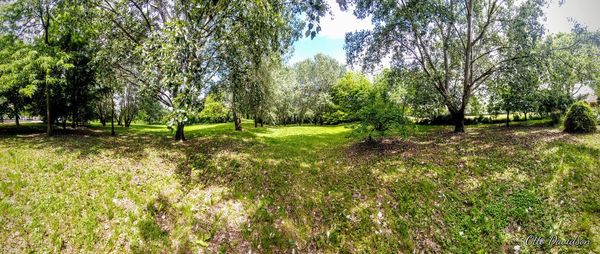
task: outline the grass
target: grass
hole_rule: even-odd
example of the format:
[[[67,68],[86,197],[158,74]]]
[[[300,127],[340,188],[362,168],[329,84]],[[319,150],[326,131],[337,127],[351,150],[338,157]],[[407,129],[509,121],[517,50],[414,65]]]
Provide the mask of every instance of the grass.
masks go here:
[[[408,139],[388,137],[376,143],[365,143],[348,137],[349,129],[344,126],[299,126],[255,128],[246,122],[244,132],[234,132],[232,124],[195,125],[186,127],[187,142],[174,142],[164,126],[133,125],[130,129],[117,128],[118,137],[110,137],[110,128],[94,125],[91,129],[58,131],[56,136],[48,138],[43,135],[44,126],[30,124],[19,128],[0,125],[0,244],[3,253],[22,252],[229,252],[344,253],[348,252],[411,253],[415,250],[428,252],[483,253],[513,252],[516,245],[523,252],[600,252],[600,244],[600,135],[568,135],[535,120],[506,128],[499,125],[479,125],[467,128],[467,134],[450,134],[451,127],[420,125]],[[592,241],[588,245],[573,247],[523,244],[528,235],[546,237],[573,238],[577,236]]]

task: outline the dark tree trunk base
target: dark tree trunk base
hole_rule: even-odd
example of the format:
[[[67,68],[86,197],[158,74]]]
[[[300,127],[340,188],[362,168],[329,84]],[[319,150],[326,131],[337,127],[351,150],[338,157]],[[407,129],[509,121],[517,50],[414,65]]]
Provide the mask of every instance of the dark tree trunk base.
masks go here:
[[[464,117],[464,113],[457,113],[452,115],[454,122],[455,127],[454,129],[454,133],[463,133],[465,132]]]
[[[235,128],[236,131],[242,131],[242,125],[241,120],[242,119],[238,118],[234,120]]]
[[[178,124],[177,127],[175,136],[175,140],[178,141],[184,141],[186,140],[184,134],[184,124]]]

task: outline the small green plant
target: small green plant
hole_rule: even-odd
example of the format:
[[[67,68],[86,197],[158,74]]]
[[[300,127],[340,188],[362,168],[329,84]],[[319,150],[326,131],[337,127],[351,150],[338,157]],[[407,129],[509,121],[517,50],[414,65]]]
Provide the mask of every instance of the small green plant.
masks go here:
[[[553,126],[559,124],[561,119],[561,115],[560,112],[554,112],[550,114],[551,122]]]
[[[390,87],[382,83],[377,85],[366,94],[363,99],[367,103],[362,104],[362,108],[354,112],[355,116],[359,121],[359,125],[354,129],[353,134],[360,136],[366,136],[368,141],[373,141],[373,136],[381,137],[385,136],[388,131],[394,130],[398,130],[402,133],[405,132],[404,125],[410,123],[410,120],[404,116],[403,111],[396,102],[393,101],[390,95]]]
[[[367,136],[367,140],[372,141],[374,135],[378,137],[384,136],[387,131],[393,129],[398,129],[402,131],[402,126],[410,122],[401,112],[399,109],[390,103],[386,103],[378,99],[374,105],[367,106],[360,111],[362,116],[359,125],[354,130],[354,134],[358,134],[360,136]]]
[[[564,123],[565,131],[573,133],[586,133],[595,132],[597,123],[596,120],[596,116],[590,106],[586,102],[580,101],[573,104],[569,109],[567,113],[566,118]]]

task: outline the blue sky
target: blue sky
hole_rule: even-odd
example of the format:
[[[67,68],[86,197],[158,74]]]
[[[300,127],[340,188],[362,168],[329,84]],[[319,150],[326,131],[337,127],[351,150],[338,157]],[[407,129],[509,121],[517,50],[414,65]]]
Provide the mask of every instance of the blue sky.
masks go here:
[[[345,33],[365,29],[370,29],[372,26],[369,20],[360,20],[354,17],[350,11],[342,12],[339,8],[335,0],[328,0],[328,2],[333,9],[332,16],[325,17],[321,22],[322,31],[313,39],[308,38],[304,38],[294,43],[294,52],[288,63],[294,63],[305,59],[310,58],[319,53],[323,53],[332,57],[345,64],[346,62],[344,47]],[[570,17],[594,30],[600,30],[600,0],[567,0],[565,4],[560,7],[556,1],[552,2],[546,9],[546,26],[548,33],[569,32],[572,25],[568,22]]]

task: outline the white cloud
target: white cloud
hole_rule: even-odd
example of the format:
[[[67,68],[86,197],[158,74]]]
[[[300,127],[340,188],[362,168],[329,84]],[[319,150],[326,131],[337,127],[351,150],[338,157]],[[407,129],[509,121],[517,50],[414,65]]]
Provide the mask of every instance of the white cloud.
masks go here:
[[[373,27],[369,18],[360,20],[353,15],[353,8],[351,7],[346,11],[342,11],[339,7],[338,3],[334,0],[327,0],[327,2],[331,8],[332,12],[332,15],[328,15],[322,18],[320,24],[322,29],[319,35],[325,37],[333,39],[344,39],[347,32],[353,32],[358,30],[369,29]]]

